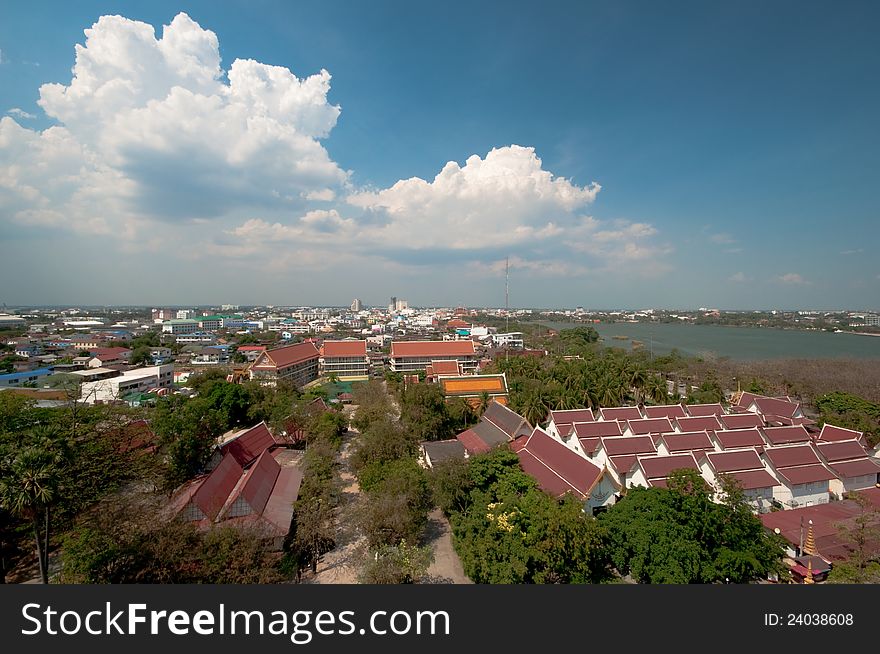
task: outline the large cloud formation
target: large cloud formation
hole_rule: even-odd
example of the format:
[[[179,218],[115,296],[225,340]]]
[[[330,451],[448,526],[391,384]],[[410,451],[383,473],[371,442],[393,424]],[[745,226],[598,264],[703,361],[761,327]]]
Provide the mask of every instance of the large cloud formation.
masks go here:
[[[289,69],[238,58],[224,71],[217,36],[181,12],[156,36],[153,26],[118,16],[102,16],[85,34],[85,43],[76,47],[71,81],[42,85],[38,104],[56,124],[41,131],[24,127],[11,116],[0,117],[0,218],[37,230],[48,227],[148,243],[184,258],[217,255],[242,262],[255,257],[287,269],[324,268],[335,262],[380,262],[390,267],[464,261],[480,274],[498,274],[500,261],[511,254],[512,265],[535,274],[580,275],[618,261],[653,261],[665,251],[653,242],[658,230],[649,224],[626,221],[600,221],[584,213],[600,191],[599,183],[580,185],[547,170],[533,148],[511,145],[444,165],[432,180],[411,177],[383,189],[353,189],[349,173],[332,160],[321,141],[330,136],[342,109],[328,100],[331,75],[325,70],[301,79]]]
[[[61,125],[40,132],[24,129],[11,118],[0,119],[0,164],[3,168],[0,201],[24,224],[57,222],[55,213],[64,207],[65,221],[77,230],[140,219],[171,220],[218,217],[237,207],[302,207],[310,193],[329,193],[345,184],[348,176],[330,157],[318,139],[326,137],[335,125],[341,109],[327,101],[331,78],[327,70],[300,80],[288,69],[247,60],[234,60],[224,80],[217,37],[181,12],[157,39],[151,25],[117,16],[103,16],[86,33],[85,45],[76,45],[76,59],[70,84],[43,84],[38,105]]]

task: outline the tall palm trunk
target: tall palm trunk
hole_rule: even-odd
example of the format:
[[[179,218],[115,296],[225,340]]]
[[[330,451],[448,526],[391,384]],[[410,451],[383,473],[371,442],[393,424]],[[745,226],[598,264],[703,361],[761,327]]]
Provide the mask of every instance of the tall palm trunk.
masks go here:
[[[44,541],[43,554],[44,559],[43,566],[48,576],[49,564],[49,545],[50,523],[50,509],[47,505],[45,512]]]
[[[42,542],[40,534],[39,518],[38,514],[33,517],[33,531],[36,543],[39,567],[42,584],[48,584],[48,574],[45,565]]]

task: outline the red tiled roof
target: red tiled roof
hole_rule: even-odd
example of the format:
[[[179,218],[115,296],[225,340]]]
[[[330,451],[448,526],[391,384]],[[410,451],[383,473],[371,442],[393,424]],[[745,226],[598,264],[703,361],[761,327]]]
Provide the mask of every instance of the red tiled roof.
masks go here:
[[[719,416],[719,419],[725,429],[731,430],[740,429],[744,429],[764,426],[764,421],[760,415],[749,412],[740,414]]]
[[[599,411],[600,415],[603,420],[619,420],[624,421],[641,419],[642,417],[640,410],[636,407],[611,407],[609,408],[600,408]]]
[[[261,514],[266,505],[281,469],[281,467],[269,451],[265,450],[251,467],[245,473],[243,482],[238,493],[234,493],[230,498],[230,503],[234,502],[238,497],[242,497],[256,514]]]
[[[673,405],[644,406],[644,411],[647,418],[660,418],[665,417],[670,418],[686,417],[686,413],[683,407],[679,404]]]
[[[701,404],[687,405],[686,408],[689,416],[696,417],[713,415],[718,416],[726,415],[721,404],[716,403],[714,404]]]
[[[847,440],[845,441],[823,442],[816,443],[816,448],[824,458],[830,462],[842,461],[846,460],[864,458],[868,456],[867,452],[861,444],[856,440]]]
[[[661,434],[660,438],[666,445],[670,452],[681,452],[697,450],[710,450],[714,449],[711,441],[706,431],[696,431],[693,432]]]
[[[669,419],[665,418],[655,418],[635,420],[630,420],[626,423],[634,435],[648,434],[653,433],[662,434],[674,432],[674,429]]]
[[[556,425],[557,431],[562,438],[567,438],[572,433],[574,429],[574,425],[569,423],[561,423]]]
[[[708,415],[702,416],[679,418],[676,421],[679,427],[683,431],[689,431],[710,430],[712,431],[721,430],[722,426],[715,415]]]
[[[800,446],[796,446],[776,447],[768,448],[764,451],[764,455],[776,468],[797,466],[811,464],[817,464],[820,462],[818,457],[813,449],[810,445],[804,445]]]
[[[757,429],[746,429],[726,430],[714,432],[714,436],[724,449],[731,449],[749,447],[764,446],[764,440]]]
[[[365,340],[356,340],[354,341],[324,341],[320,352],[321,356],[326,358],[345,357],[367,357],[367,346]]]
[[[779,481],[763,469],[755,470],[739,471],[730,473],[730,477],[736,479],[740,484],[743,490],[754,490],[760,488],[771,488],[779,485]]]
[[[130,354],[132,350],[122,347],[110,347],[108,348],[95,348],[90,351],[91,356],[101,359],[108,358],[121,358],[126,354]]]
[[[241,477],[243,469],[232,455],[226,454],[217,467],[197,484],[197,488],[193,494],[191,499],[210,520],[214,520],[225,504],[227,499]]]
[[[773,427],[767,427],[763,428],[763,433],[771,445],[778,445],[791,443],[810,442],[811,440],[809,434],[801,424],[795,426]]]
[[[460,363],[456,360],[442,360],[438,361],[433,361],[429,364],[432,368],[432,375],[438,375],[442,374],[447,375],[461,375],[461,370]]]
[[[485,453],[490,451],[490,446],[483,441],[479,437],[471,428],[455,436],[457,437],[469,454],[476,454]]]
[[[392,358],[403,357],[441,357],[474,355],[476,351],[473,341],[392,341],[390,354]]]
[[[595,416],[590,408],[583,408],[585,409],[565,410],[550,411],[550,417],[557,426],[562,423],[591,422],[595,420]]]
[[[611,421],[601,421],[577,423],[574,424],[574,431],[578,438],[603,437],[621,436],[622,432],[621,425],[617,420]]]
[[[836,475],[821,464],[815,464],[792,467],[777,468],[777,474],[786,480],[792,485],[797,485],[835,479]]]
[[[839,427],[825,423],[819,435],[818,440],[823,441],[836,441],[856,439],[861,439],[863,436],[863,432],[852,430],[845,428]]]
[[[880,465],[872,459],[866,458],[861,459],[830,464],[830,468],[841,478],[847,477],[848,478],[860,476],[880,474]]]
[[[569,491],[573,491],[582,498],[586,498],[595,481],[601,474],[600,469],[557,441],[537,427],[522,444],[518,452],[523,469],[537,480],[540,487],[556,496],[560,496]]]
[[[305,342],[297,344],[267,351],[259,356],[261,357],[254,364],[262,367],[265,357],[270,357],[272,361],[278,369],[286,368],[301,363],[310,359],[319,359],[319,353],[314,344],[310,342]],[[264,364],[270,364],[267,360]]]
[[[755,470],[764,470],[764,465],[755,449],[748,449],[746,450],[733,450],[729,451],[708,453],[706,456],[714,470],[719,473],[727,473],[736,471]]]
[[[238,346],[237,349],[238,352],[260,351],[264,351],[267,349],[266,346],[254,345],[245,345],[243,346]]]
[[[692,454],[677,454],[669,456],[657,456],[639,457],[638,460],[639,465],[645,474],[647,480],[664,478],[668,478],[672,471],[680,469],[690,469],[700,471]]]
[[[601,441],[601,438],[597,437],[593,438],[585,438],[579,439],[579,442],[584,451],[587,455],[591,455],[595,452]]]
[[[630,437],[601,438],[603,448],[609,457],[632,454],[656,454],[656,448],[652,439],[648,436],[634,436]]]
[[[232,440],[221,446],[221,451],[224,455],[228,453],[232,455],[241,466],[245,466],[258,457],[266,450],[278,443],[269,430],[265,422],[261,423],[247,430],[241,432]]]
[[[627,455],[623,455],[608,457],[609,465],[620,474],[624,474],[630,471],[638,459],[638,454],[629,454]]]
[[[748,392],[742,392],[739,400],[736,405],[740,407],[746,408],[756,399],[764,397],[760,395]]]
[[[788,418],[793,418],[800,406],[799,404],[780,399],[759,397],[754,399],[753,403],[761,414],[768,414],[782,416]]]

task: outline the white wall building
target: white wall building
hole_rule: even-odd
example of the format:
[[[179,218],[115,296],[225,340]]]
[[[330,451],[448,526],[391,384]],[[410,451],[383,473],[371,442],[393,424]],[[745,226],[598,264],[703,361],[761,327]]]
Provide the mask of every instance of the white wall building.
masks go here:
[[[174,368],[173,363],[164,365],[149,367],[127,371],[118,376],[82,383],[80,400],[89,404],[93,404],[97,402],[108,402],[118,400],[127,394],[133,392],[144,392],[156,388],[170,388],[173,382]]]

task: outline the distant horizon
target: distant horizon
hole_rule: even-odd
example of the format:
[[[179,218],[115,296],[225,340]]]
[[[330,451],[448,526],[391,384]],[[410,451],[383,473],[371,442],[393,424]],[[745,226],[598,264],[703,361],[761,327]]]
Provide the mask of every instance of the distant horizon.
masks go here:
[[[698,312],[702,310],[737,313],[759,312],[764,313],[775,311],[780,312],[863,313],[878,314],[880,309],[860,308],[784,308],[780,307],[758,308],[726,308],[718,306],[702,307],[621,307],[599,308],[576,304],[571,306],[551,307],[527,306],[510,306],[508,311],[521,311],[528,310],[541,312],[554,311],[575,311],[579,306],[587,313],[629,312],[634,313],[649,311],[679,312]],[[199,309],[216,309],[230,303],[176,304],[80,304],[76,303],[54,304],[25,304],[6,305],[0,312],[14,310],[37,309],[168,309],[172,310]],[[351,302],[343,304],[294,304],[280,303],[246,304],[240,303],[235,305],[243,309],[272,308],[288,309],[305,308],[350,310]],[[416,305],[410,304],[408,308],[416,310],[462,309],[473,310],[504,310],[505,306],[437,304]],[[388,308],[388,304],[374,304],[362,303],[362,309]]]

